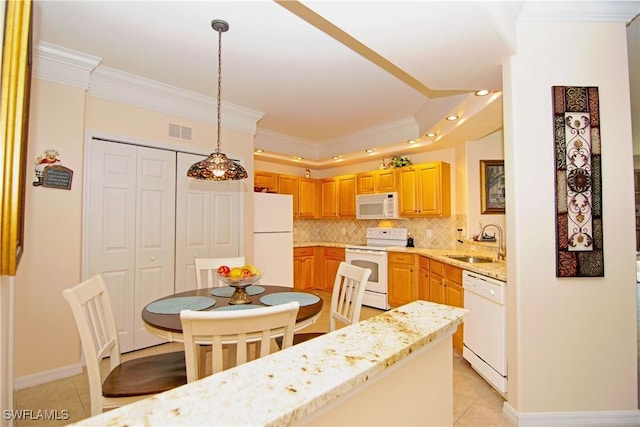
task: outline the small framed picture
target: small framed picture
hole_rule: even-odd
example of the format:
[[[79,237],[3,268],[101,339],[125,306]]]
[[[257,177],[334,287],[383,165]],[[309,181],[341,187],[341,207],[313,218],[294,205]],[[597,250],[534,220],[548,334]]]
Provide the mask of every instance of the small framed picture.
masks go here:
[[[480,173],[481,195],[481,214],[505,214],[505,191],[504,164],[504,160],[480,160]]]

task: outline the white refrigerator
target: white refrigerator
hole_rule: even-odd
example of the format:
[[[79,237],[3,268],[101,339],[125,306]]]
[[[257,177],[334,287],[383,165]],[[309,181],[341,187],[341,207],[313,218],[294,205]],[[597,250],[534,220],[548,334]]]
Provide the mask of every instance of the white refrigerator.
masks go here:
[[[284,286],[293,288],[293,196],[289,195],[255,192],[254,197],[254,245],[253,264],[264,272],[259,284]]]

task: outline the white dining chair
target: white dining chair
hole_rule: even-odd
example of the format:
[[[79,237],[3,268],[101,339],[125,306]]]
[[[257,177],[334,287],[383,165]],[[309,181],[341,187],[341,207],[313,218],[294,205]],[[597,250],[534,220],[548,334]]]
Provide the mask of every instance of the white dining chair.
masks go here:
[[[272,352],[271,340],[274,335],[280,335],[283,339],[282,349],[292,345],[294,331],[299,304],[296,300],[288,303],[265,307],[239,310],[215,311],[197,311],[183,310],[180,314],[182,324],[184,341],[188,383],[204,377],[201,360],[202,353],[199,349],[202,344],[211,344],[212,349],[211,362],[211,373],[217,373],[224,369],[223,343],[235,343],[235,351],[234,360],[229,361],[232,366],[237,366],[250,360],[251,353],[249,347],[255,348],[254,358],[264,357]]]
[[[106,409],[112,409],[182,385],[187,383],[185,357],[184,351],[157,354],[121,362],[120,348],[115,320],[108,292],[102,276],[96,275],[69,289],[63,290],[63,295],[71,308],[80,337],[89,381],[91,416],[99,414]],[[101,360],[106,357],[110,357],[110,367],[108,375],[102,380],[100,366]]]
[[[371,274],[371,269],[359,267],[345,262],[341,262],[337,271],[334,283],[329,311],[330,321],[329,333],[336,330],[338,325],[344,326],[359,322],[366,284]],[[295,333],[293,340],[293,345],[301,343],[325,334],[325,332],[309,332],[307,333]],[[280,345],[281,341],[277,338],[276,342]]]
[[[223,265],[230,267],[242,267],[245,263],[245,259],[242,255],[238,257],[214,258],[194,258],[196,277],[196,288],[198,289],[223,286],[225,284],[218,279],[217,278],[216,273],[218,268]],[[206,284],[203,280],[203,275],[206,275]]]

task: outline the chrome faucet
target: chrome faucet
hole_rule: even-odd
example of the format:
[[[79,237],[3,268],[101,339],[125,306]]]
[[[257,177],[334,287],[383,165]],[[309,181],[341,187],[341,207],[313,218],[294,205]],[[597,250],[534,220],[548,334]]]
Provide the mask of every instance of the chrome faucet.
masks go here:
[[[503,245],[503,233],[502,229],[499,225],[495,224],[486,224],[482,229],[480,235],[481,239],[484,235],[485,229],[489,227],[494,227],[498,230],[499,236],[499,241],[498,239],[499,247],[497,257],[498,260],[505,260],[506,258],[506,254],[505,249]]]

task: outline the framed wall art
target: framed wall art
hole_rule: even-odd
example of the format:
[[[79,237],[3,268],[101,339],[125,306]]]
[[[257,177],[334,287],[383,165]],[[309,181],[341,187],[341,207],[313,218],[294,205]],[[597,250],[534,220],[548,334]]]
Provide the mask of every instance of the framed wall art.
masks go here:
[[[555,156],[556,259],[556,277],[604,277],[602,213],[601,155],[602,142],[600,133],[599,94],[597,87],[552,86]]]
[[[504,160],[480,160],[480,174],[481,196],[481,214],[505,214],[505,195]]]

